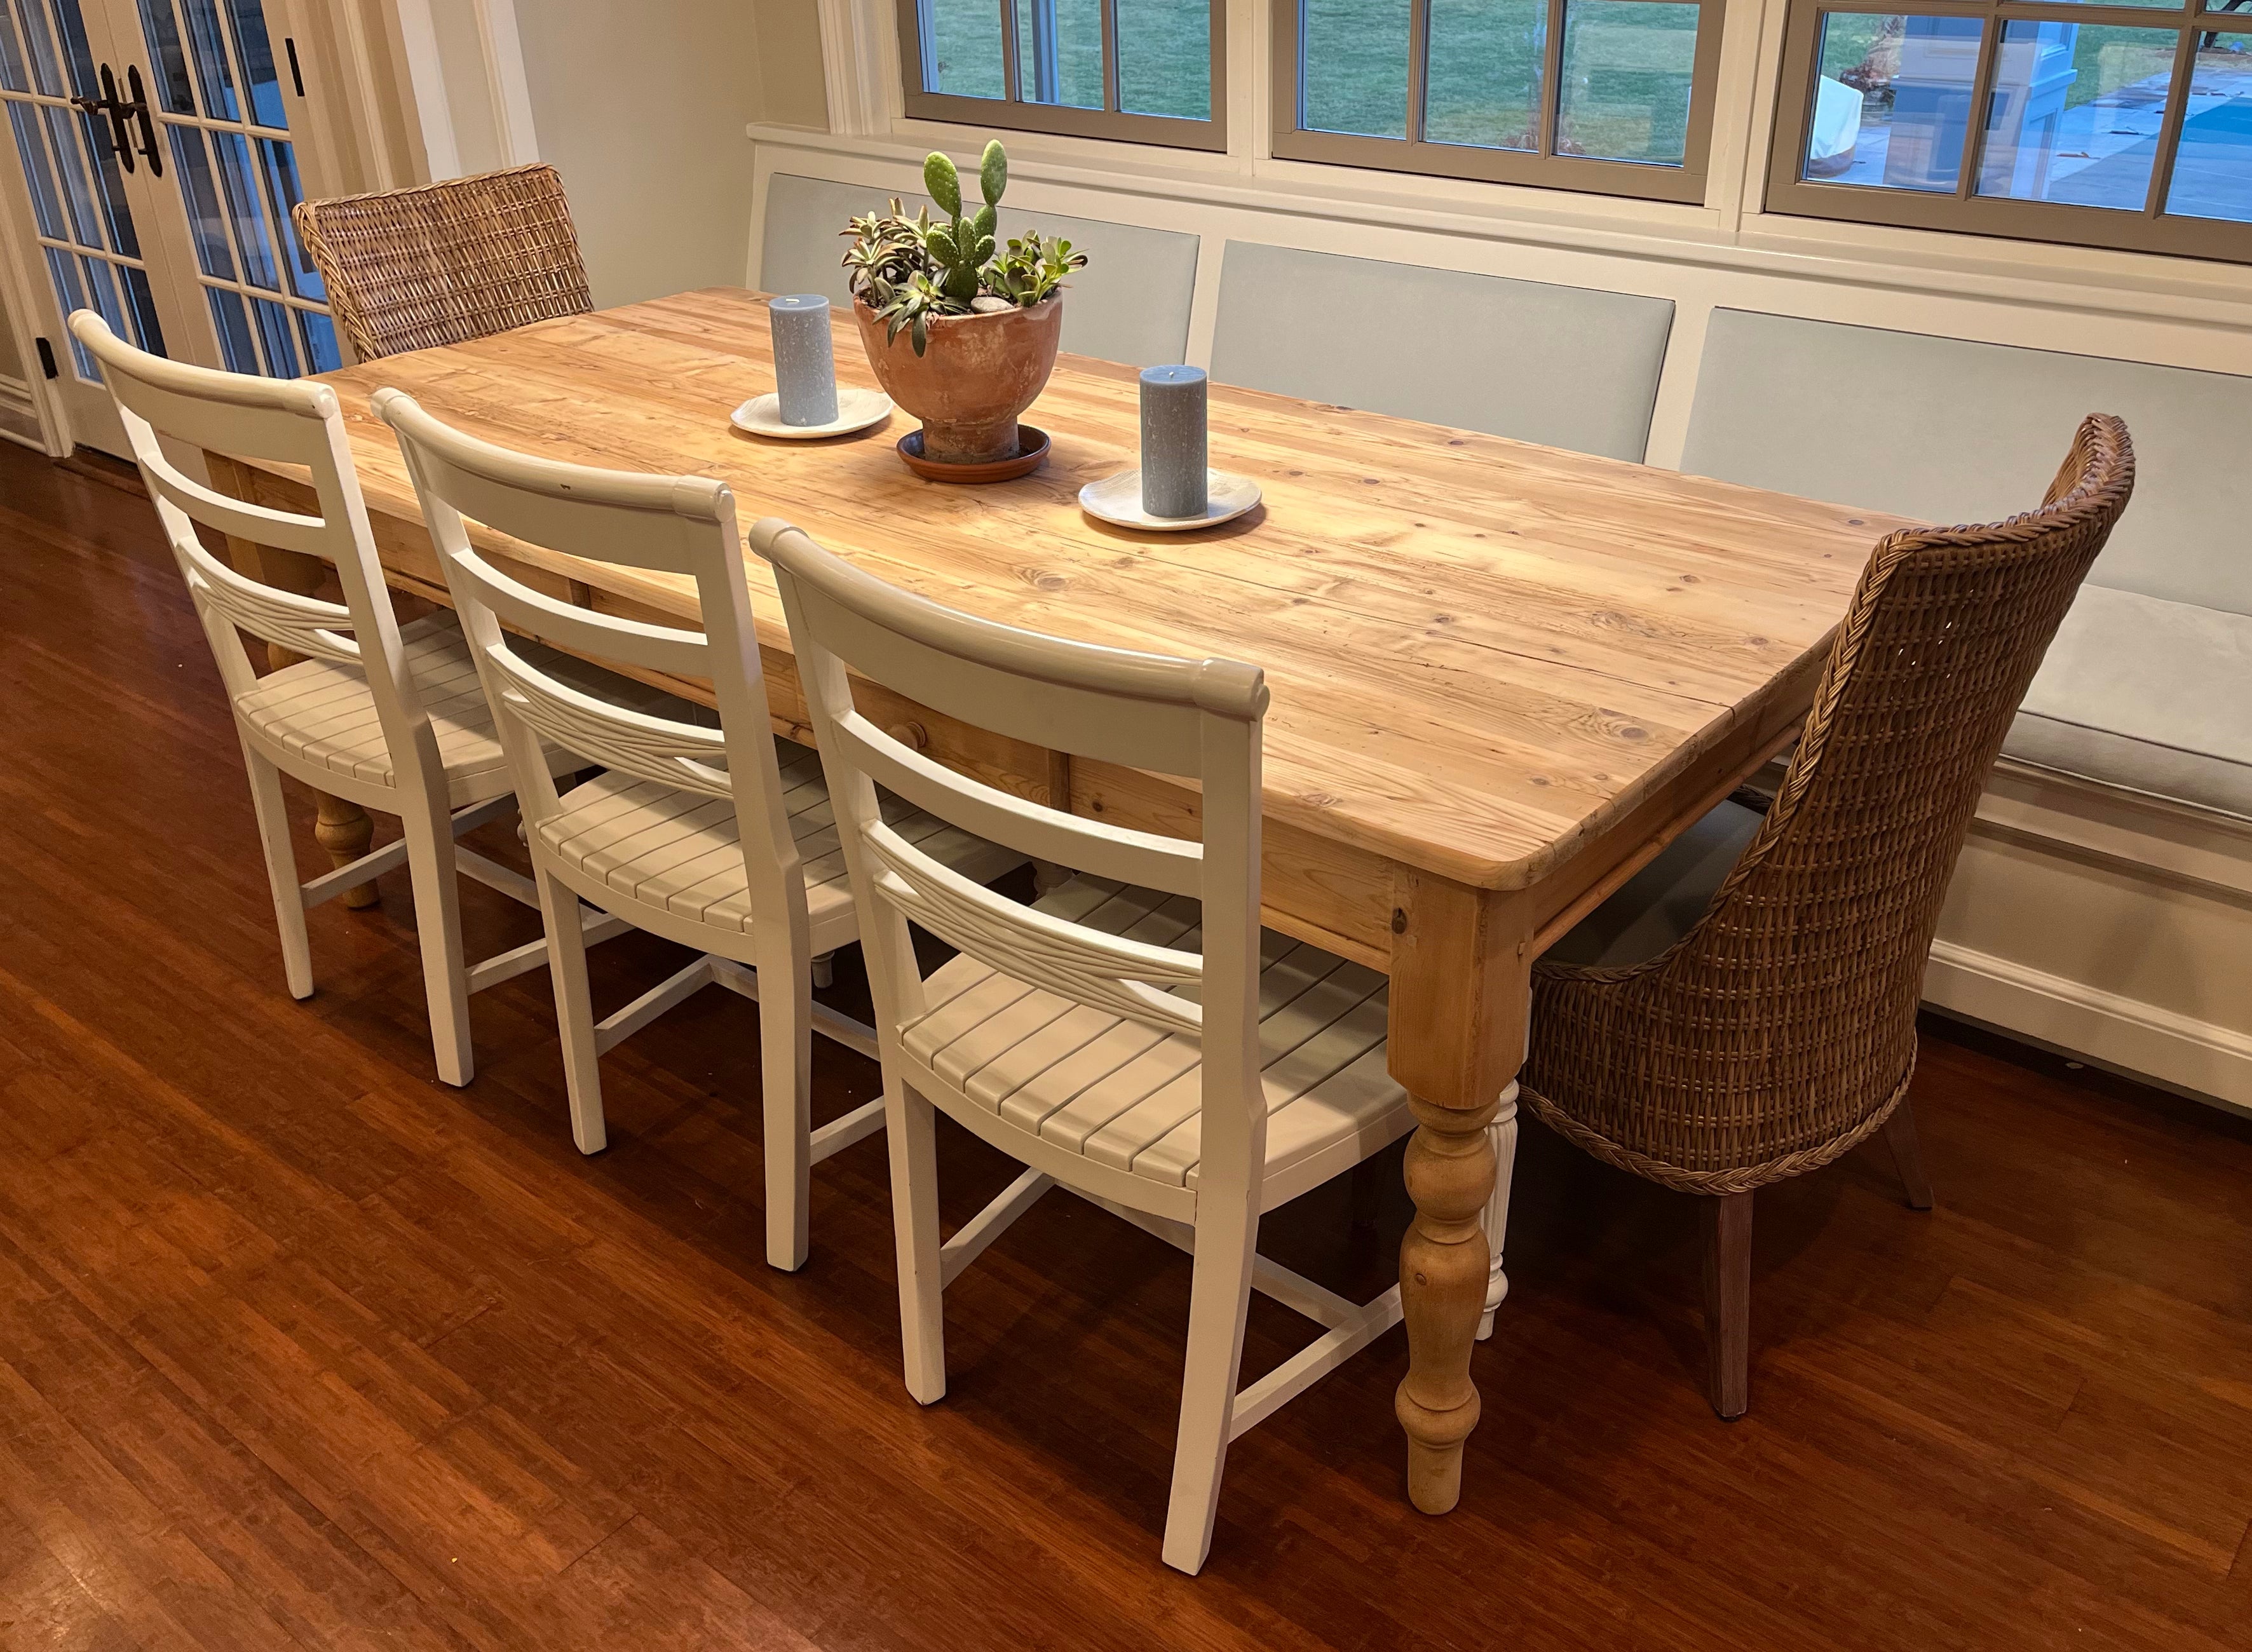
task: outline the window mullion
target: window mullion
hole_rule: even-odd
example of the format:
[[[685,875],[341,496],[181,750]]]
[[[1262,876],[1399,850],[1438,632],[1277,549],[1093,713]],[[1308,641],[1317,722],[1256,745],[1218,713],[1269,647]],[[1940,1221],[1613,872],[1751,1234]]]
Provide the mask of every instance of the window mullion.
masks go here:
[[[1548,0],[1547,29],[1545,32],[1538,135],[1538,154],[1552,158],[1558,153],[1555,142],[1560,108],[1560,73],[1566,0]]]
[[[1001,12],[1004,90],[1005,101],[1022,103],[1020,72],[1020,45],[1018,29],[1016,0],[997,0]]]
[[[1412,144],[1423,142],[1426,126],[1430,24],[1430,0],[1410,0],[1409,34],[1407,94],[1408,100],[1406,138]]]
[[[2180,32],[2171,80],[2167,107],[2162,121],[2144,215],[2149,220],[2161,216],[2169,190],[2186,110],[2200,34],[2195,27],[2184,27]]]
[[[1116,0],[1102,0],[1101,14],[1103,108],[1109,113],[1119,113],[1119,91]]]
[[[1985,25],[1981,31],[1978,59],[1974,72],[1970,105],[1967,115],[1956,196],[1957,201],[1969,201],[1974,193],[1992,113],[1993,83],[1999,59],[2000,36],[2005,25],[2001,6],[1994,0],[1989,0],[1984,8]]]

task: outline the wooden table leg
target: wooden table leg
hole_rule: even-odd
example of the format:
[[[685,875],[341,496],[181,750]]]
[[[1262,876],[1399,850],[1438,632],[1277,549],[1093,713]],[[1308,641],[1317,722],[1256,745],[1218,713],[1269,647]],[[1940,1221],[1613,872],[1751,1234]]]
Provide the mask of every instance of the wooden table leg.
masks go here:
[[[1513,1132],[1516,1070],[1522,1059],[1528,983],[1526,901],[1419,876],[1405,879],[1394,915],[1389,1065],[1407,1090],[1418,1128],[1407,1150],[1405,1176],[1417,1212],[1401,1244],[1401,1280],[1410,1367],[1395,1396],[1395,1413],[1407,1437],[1409,1499],[1425,1513],[1445,1513],[1459,1501],[1464,1443],[1478,1420],[1481,1403],[1469,1368],[1488,1298],[1491,1256],[1483,1220],[1496,1195],[1497,1162],[1491,1127],[1507,1104]]]
[[[269,585],[300,594],[314,593],[327,575],[327,565],[316,557],[261,546],[230,537],[226,540],[230,560],[240,573]],[[316,838],[334,867],[342,867],[367,853],[374,823],[360,806],[343,798],[316,791]],[[205,455],[206,466],[213,488],[238,497],[248,498],[247,479],[238,462],[217,455]],[[379,904],[379,885],[372,882],[349,889],[339,899],[347,908],[365,909]],[[305,657],[271,642],[267,646],[269,670],[279,670]]]

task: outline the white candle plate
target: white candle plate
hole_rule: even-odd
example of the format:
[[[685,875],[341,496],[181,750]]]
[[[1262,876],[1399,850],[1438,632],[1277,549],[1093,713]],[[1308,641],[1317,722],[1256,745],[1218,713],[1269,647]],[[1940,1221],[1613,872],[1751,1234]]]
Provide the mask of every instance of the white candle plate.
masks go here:
[[[1214,469],[1207,471],[1207,507],[1202,515],[1179,517],[1157,517],[1146,512],[1142,506],[1142,473],[1138,468],[1084,485],[1078,498],[1083,510],[1098,519],[1118,526],[1156,531],[1187,531],[1217,525],[1243,516],[1260,503],[1262,493],[1258,484],[1248,477]]]
[[[786,424],[781,418],[779,395],[772,393],[754,397],[733,411],[729,421],[737,428],[758,435],[793,440],[810,440],[852,434],[879,423],[891,413],[894,403],[881,392],[839,385],[837,391],[838,414],[835,420],[819,425],[803,426]]]

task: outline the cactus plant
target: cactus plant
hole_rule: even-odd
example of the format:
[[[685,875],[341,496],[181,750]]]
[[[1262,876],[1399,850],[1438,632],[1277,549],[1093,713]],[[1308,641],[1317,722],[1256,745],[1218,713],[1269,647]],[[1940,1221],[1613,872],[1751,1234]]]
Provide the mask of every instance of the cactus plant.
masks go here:
[[[956,163],[942,152],[929,154],[923,167],[926,189],[943,216],[934,222],[927,210],[908,219],[899,199],[892,201],[890,213],[852,219],[844,233],[853,239],[844,258],[851,291],[886,323],[888,340],[907,330],[918,356],[926,350],[930,317],[975,314],[982,299],[1029,309],[1052,295],[1071,272],[1085,267],[1088,259],[1066,239],[1044,238],[1037,231],[1011,240],[997,257],[997,207],[1007,185],[1007,156],[1001,142],[988,143],[977,168],[981,205],[965,214],[963,180]]]

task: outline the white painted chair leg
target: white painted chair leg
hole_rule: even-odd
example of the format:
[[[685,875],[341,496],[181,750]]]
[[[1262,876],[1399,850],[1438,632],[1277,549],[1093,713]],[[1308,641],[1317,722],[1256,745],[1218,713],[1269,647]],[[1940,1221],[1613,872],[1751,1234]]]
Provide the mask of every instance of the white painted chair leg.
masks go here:
[[[912,1396],[928,1406],[944,1397],[946,1387],[943,1331],[943,1290],[935,1167],[935,1109],[926,1099],[900,1085],[886,1095],[886,1130],[894,1210],[894,1229],[900,1303],[905,1381]]]
[[[1227,1204],[1218,1209],[1200,1209],[1195,1232],[1191,1310],[1175,1466],[1163,1547],[1164,1563],[1192,1575],[1200,1570],[1209,1551],[1216,1516],[1222,1472],[1230,1440],[1258,1228],[1257,1216],[1247,1204]]]
[[[778,1270],[795,1271],[805,1266],[810,1246],[811,980],[818,981],[824,960],[816,960],[809,971],[802,953],[795,959],[786,941],[772,948],[761,947],[759,970],[768,1261]]]
[[[276,917],[288,989],[294,998],[303,1000],[312,996],[314,986],[304,902],[279,771],[245,743],[243,750]]]
[[[1504,1251],[1518,1131],[1518,1085],[1513,1081],[1504,1092],[1495,1120],[1488,1126],[1497,1168],[1493,1191],[1481,1221],[1490,1246],[1490,1270],[1485,1303],[1477,1334],[1478,1340],[1488,1340],[1492,1335],[1496,1314],[1508,1290],[1504,1265]]]
[[[432,1038],[440,1079],[449,1085],[466,1086],[475,1075],[468,1005],[469,989],[461,929],[459,891],[451,823],[441,796],[427,809],[402,796],[408,865],[413,885]]]
[[[594,1155],[608,1147],[601,1083],[598,1051],[587,966],[587,952],[576,894],[535,864],[535,881],[544,925],[566,1081],[569,1111],[574,1142],[582,1154]]]
[[[811,983],[815,989],[826,990],[834,985],[834,953],[820,954],[812,960],[810,968]]]

